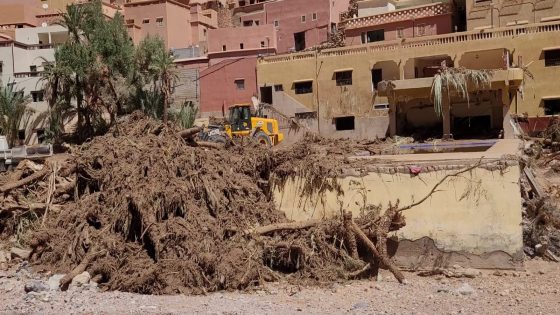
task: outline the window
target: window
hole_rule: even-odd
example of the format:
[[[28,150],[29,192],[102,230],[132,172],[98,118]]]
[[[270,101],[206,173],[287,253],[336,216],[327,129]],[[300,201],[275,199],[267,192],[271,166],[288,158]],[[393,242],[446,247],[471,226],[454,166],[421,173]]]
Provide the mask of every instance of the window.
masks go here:
[[[245,90],[245,80],[243,79],[236,79],[234,82],[234,83],[236,86],[237,90]]]
[[[226,51],[227,49],[226,45],[223,45],[222,47],[222,51]]]
[[[37,66],[35,65],[31,65],[30,68],[30,72],[37,72]]]
[[[367,43],[381,41],[385,40],[384,35],[384,29],[379,29],[381,30],[375,30],[366,32],[362,32],[361,36],[362,38],[362,43]]]
[[[545,115],[556,115],[560,114],[560,98],[556,99],[549,99],[543,100],[544,102],[544,107]]]
[[[295,94],[308,94],[313,92],[313,81],[304,81],[302,82],[295,82],[294,84]]]
[[[18,129],[18,140],[23,141],[25,140],[25,131],[24,129],[20,129],[19,131]]]
[[[294,33],[294,47],[295,51],[301,51],[305,49],[306,47],[306,41],[305,30],[304,32]]]
[[[353,116],[349,116],[345,117],[340,117],[334,118],[334,120],[335,126],[337,131],[352,130],[356,129],[355,128],[355,117]]]
[[[545,63],[545,67],[558,66],[560,66],[560,49],[556,49],[552,50],[545,50],[544,53]]]
[[[283,91],[283,85],[281,84],[277,85],[274,85],[274,90],[277,92]]]
[[[274,26],[277,27],[279,27],[279,21],[277,20],[274,21]]]
[[[241,42],[239,46],[242,51],[244,48],[244,44],[242,43]]]
[[[397,33],[397,38],[404,38],[404,29],[403,27],[399,27],[396,29]]]
[[[244,27],[247,27],[252,26],[253,22],[252,24],[252,21],[244,21],[243,24]]]
[[[40,102],[44,101],[44,92],[42,91],[32,91],[31,94],[33,102]]]
[[[303,15],[301,17],[301,22],[304,23],[306,22],[306,17],[307,16]]]
[[[0,75],[3,71],[3,62],[0,61]]]
[[[260,47],[263,48],[265,47],[265,42],[263,41],[260,42]]]
[[[312,16],[312,20],[315,21],[317,20],[317,13],[313,13]]]
[[[377,90],[378,84],[378,83],[382,81],[382,69],[372,69],[371,73],[372,77],[372,86],[374,90]]]
[[[382,110],[389,109],[389,105],[388,103],[385,103],[381,104],[374,104],[374,109],[377,110]]]
[[[128,24],[134,24],[135,22],[135,20],[133,19],[127,19],[126,22]]]
[[[341,86],[352,85],[352,72],[350,69],[349,71],[345,71],[335,72],[336,84],[337,86]]]
[[[257,27],[260,23],[260,21],[259,20],[255,20],[254,22]]]
[[[317,117],[317,112],[315,111],[311,111],[313,112],[303,112],[295,113],[295,118],[300,119],[316,119]]]
[[[203,34],[205,38],[207,35],[207,29],[205,29],[207,28],[203,29]]]
[[[145,24],[149,24],[150,23],[150,19],[146,18],[147,19],[143,19],[142,23]]]
[[[426,24],[418,24],[417,27],[417,36],[422,36],[426,35]]]
[[[160,18],[156,18],[156,24],[158,27],[162,27],[164,26],[164,22],[163,17],[158,17]]]

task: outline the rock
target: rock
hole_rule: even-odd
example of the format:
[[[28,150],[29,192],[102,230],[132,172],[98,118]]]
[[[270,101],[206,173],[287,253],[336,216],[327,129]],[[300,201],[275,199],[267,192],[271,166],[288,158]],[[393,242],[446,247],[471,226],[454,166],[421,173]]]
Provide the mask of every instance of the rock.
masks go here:
[[[4,271],[8,269],[8,264],[10,260],[11,256],[10,254],[4,251],[0,251],[0,270]]]
[[[12,256],[18,257],[24,260],[30,259],[29,258],[30,256],[32,251],[28,249],[23,249],[16,247],[12,247],[10,250]]]
[[[59,287],[60,285],[60,280],[66,275],[62,274],[55,274],[48,279],[47,283],[50,289],[51,290],[56,291],[60,289]]]
[[[28,292],[25,298],[26,300],[35,299],[44,302],[49,302],[50,299],[47,293],[48,292],[36,292],[30,291],[32,292]]]
[[[367,309],[369,306],[370,305],[366,302],[357,302],[359,303],[355,303],[352,307],[352,310],[361,309]]]
[[[468,283],[464,283],[457,289],[457,293],[461,294],[462,295],[470,295],[474,293],[475,291]]]
[[[50,289],[48,285],[41,281],[37,280],[32,280],[24,285],[24,288],[25,292],[29,293],[30,292],[40,292],[47,291]]]
[[[504,276],[508,274],[500,270],[495,270],[497,271],[494,271],[493,275],[496,276]]]
[[[91,278],[90,274],[86,271],[84,271],[84,272],[74,277],[71,282],[70,287],[80,287],[84,285],[88,284]]]

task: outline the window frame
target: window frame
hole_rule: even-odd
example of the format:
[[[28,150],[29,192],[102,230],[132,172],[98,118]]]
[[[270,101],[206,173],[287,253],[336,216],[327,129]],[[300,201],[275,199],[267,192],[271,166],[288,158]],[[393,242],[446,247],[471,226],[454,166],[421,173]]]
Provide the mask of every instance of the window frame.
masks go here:
[[[164,18],[162,17],[157,17],[155,21],[156,21],[156,26],[158,27],[162,27],[166,26],[164,24]]]

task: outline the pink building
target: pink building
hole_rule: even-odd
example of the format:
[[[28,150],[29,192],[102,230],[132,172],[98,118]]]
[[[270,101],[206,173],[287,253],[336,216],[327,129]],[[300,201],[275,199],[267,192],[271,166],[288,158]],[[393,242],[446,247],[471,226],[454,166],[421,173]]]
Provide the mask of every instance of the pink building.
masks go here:
[[[257,57],[239,57],[237,58],[225,59],[200,72],[200,112],[203,117],[215,116],[222,117],[222,109],[226,114],[230,105],[243,103],[250,103],[252,97],[257,95],[256,70]]]
[[[349,0],[308,0],[304,1],[298,0],[278,0],[246,5],[236,9],[240,11],[244,10],[240,17],[240,24],[243,26],[250,26],[268,24],[272,24],[276,30],[278,54],[293,51],[299,51],[326,42],[328,38],[328,33],[334,30],[339,20],[340,14],[348,9]]]
[[[125,20],[131,37],[135,44],[147,36],[160,36],[165,42],[167,48],[181,48],[191,46],[193,43],[191,20],[191,10],[189,6],[183,3],[173,0],[144,0],[124,4],[125,13]]]
[[[360,14],[355,18],[349,19],[343,22],[345,26],[346,45],[358,45],[378,41],[425,36],[449,33],[453,32],[453,12],[451,4],[441,3],[435,3],[399,9],[390,6],[382,8],[370,8],[358,11],[361,13],[370,11],[371,15]]]
[[[272,24],[240,28],[221,28],[208,31],[208,62],[209,68],[200,72],[200,111],[203,116],[222,116],[222,106],[226,112],[228,107],[235,104],[251,102],[251,97],[257,95],[256,76],[256,59],[259,55],[276,54],[276,32]]]

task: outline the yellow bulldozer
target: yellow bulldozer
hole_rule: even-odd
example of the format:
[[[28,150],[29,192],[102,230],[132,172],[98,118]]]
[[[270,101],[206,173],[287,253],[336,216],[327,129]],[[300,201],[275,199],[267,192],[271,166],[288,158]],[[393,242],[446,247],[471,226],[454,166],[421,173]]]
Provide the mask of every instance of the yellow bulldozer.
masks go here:
[[[229,107],[229,115],[226,122],[222,125],[208,125],[208,128],[202,132],[199,136],[201,140],[214,142],[227,143],[237,137],[250,138],[264,145],[271,146],[277,145],[283,140],[284,136],[279,130],[279,125],[276,119],[267,118],[263,116],[259,109],[252,111],[252,104],[236,104]]]

